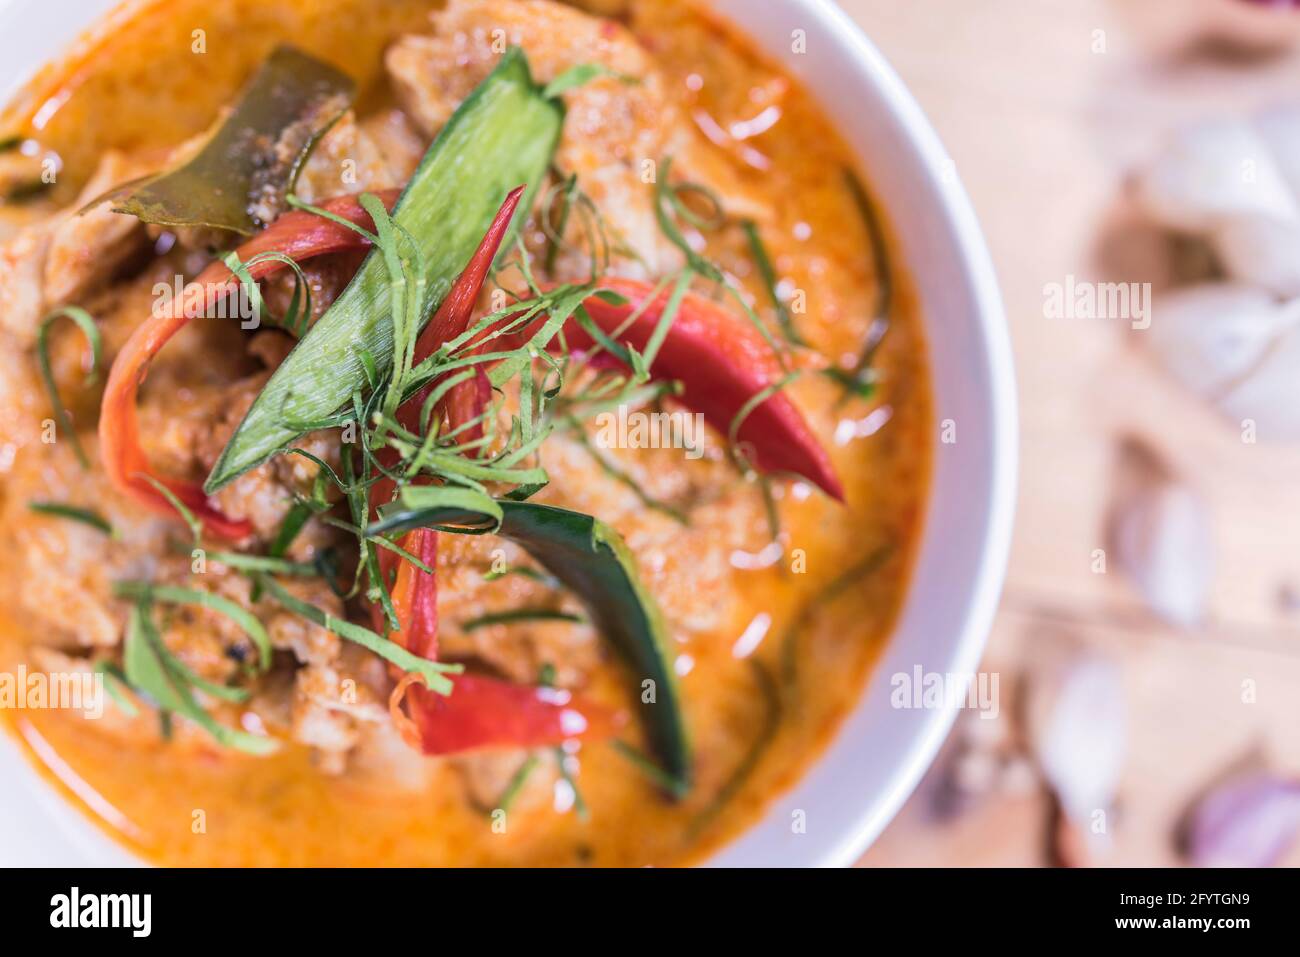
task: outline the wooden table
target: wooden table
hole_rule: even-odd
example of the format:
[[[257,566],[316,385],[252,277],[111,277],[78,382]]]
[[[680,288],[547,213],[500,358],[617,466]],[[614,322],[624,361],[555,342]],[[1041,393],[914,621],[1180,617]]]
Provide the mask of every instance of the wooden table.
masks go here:
[[[1006,591],[983,667],[1003,675],[1002,722],[1011,719],[1014,680],[1030,647],[1071,635],[1096,646],[1120,662],[1127,696],[1130,737],[1113,838],[1105,864],[1177,864],[1172,835],[1176,819],[1196,791],[1241,756],[1255,751],[1277,768],[1300,773],[1300,624],[1292,594],[1300,592],[1300,447],[1242,443],[1239,430],[1167,378],[1125,323],[1106,320],[1052,320],[1044,317],[1043,284],[1067,278],[1156,280],[1160,277],[1108,273],[1126,175],[1174,126],[1205,116],[1243,114],[1264,104],[1300,97],[1300,55],[1248,63],[1156,55],[1132,16],[1141,0],[841,0],[904,78],[940,133],[980,216],[999,274],[1013,337],[1021,402],[1021,468],[1017,525]],[[1153,619],[1112,561],[1106,575],[1092,572],[1092,550],[1101,548],[1119,442],[1130,434],[1156,448],[1210,504],[1217,550],[1211,622],[1195,634],[1172,629]],[[933,820],[934,772],[862,862],[871,865],[1029,865],[1045,863],[1047,799],[1032,786],[990,797],[951,821]],[[1257,682],[1257,703],[1242,703],[1242,681]]]

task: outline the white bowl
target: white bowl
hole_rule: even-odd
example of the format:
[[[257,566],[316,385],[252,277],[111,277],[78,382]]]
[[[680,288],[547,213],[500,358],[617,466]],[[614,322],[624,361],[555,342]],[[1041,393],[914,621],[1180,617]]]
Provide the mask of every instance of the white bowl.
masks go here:
[[[1014,379],[1010,346],[993,268],[968,199],[940,141],[895,73],[852,21],[829,0],[766,0],[759,18],[748,0],[713,0],[713,5],[804,81],[837,124],[885,205],[905,263],[916,284],[930,349],[937,419],[957,422],[958,442],[941,445],[936,427],[934,474],[921,550],[901,620],[858,706],[850,713],[825,753],[791,791],[777,797],[760,821],[711,858],[715,866],[844,865],[854,861],[888,823],[927,769],[956,716],[955,710],[896,710],[889,702],[889,676],[921,668],[926,673],[969,675],[976,670],[1000,593],[1012,528],[1017,446]],[[0,788],[0,865],[123,864],[133,860],[45,785],[5,735],[0,736],[0,780],[20,782],[21,788]],[[0,0],[0,103],[33,71],[58,53],[116,0],[62,0],[57,5]],[[791,53],[795,30],[804,31],[807,54]],[[807,825],[800,833],[791,824],[796,809]]]

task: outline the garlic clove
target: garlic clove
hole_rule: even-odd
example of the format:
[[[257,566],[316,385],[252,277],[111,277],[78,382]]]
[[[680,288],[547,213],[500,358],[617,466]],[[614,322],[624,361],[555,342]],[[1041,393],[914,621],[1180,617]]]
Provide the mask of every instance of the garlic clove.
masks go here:
[[[1184,627],[1193,627],[1204,621],[1213,571],[1213,537],[1204,504],[1188,489],[1172,482],[1156,482],[1133,492],[1115,505],[1112,517],[1113,546],[1121,567],[1140,592],[1149,608],[1170,623]]]
[[[1156,301],[1147,335],[1158,361],[1188,389],[1206,398],[1218,397],[1261,362],[1270,347],[1286,330],[1300,326],[1300,300],[1281,305],[1265,291],[1241,284],[1221,283],[1193,286],[1164,295]]]
[[[1222,120],[1185,128],[1174,135],[1163,153],[1138,177],[1135,197],[1148,214],[1166,226],[1189,232],[1209,232],[1232,218],[1253,215],[1288,223],[1300,223],[1300,208],[1264,137],[1249,123],[1237,120]]]
[[[1210,235],[1211,243],[1226,273],[1234,279],[1259,286],[1280,297],[1289,298],[1300,296],[1300,223],[1268,216],[1252,214],[1234,217],[1221,223]]]
[[[1026,730],[1034,758],[1070,821],[1095,833],[1106,831],[1105,819],[1116,797],[1124,759],[1127,722],[1122,677],[1114,661],[1069,641],[1041,654],[1030,673],[1025,711]]]
[[[1217,400],[1217,404],[1221,411],[1236,423],[1253,423],[1255,434],[1261,440],[1293,441],[1300,440],[1300,330],[1292,330],[1277,340],[1247,376]]]
[[[1286,104],[1265,110],[1256,116],[1254,122],[1255,129],[1269,149],[1273,161],[1294,196],[1300,197],[1300,104]],[[1300,15],[1296,20],[1300,25]]]
[[[1278,863],[1300,834],[1300,781],[1288,780],[1266,772],[1260,772],[1235,777],[1215,788],[1198,800],[1190,812],[1184,836],[1186,853],[1191,863],[1200,866],[1229,867],[1268,867]]]

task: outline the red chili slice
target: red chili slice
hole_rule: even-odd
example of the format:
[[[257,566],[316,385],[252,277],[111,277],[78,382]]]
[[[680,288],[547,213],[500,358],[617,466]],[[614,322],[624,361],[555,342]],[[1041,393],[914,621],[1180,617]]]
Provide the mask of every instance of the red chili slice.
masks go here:
[[[418,684],[419,676],[409,676],[397,685],[390,703],[397,724],[412,745],[430,755],[443,755],[483,748],[531,748],[555,745],[571,739],[594,740],[613,736],[623,725],[623,714],[582,699],[566,690],[512,683],[477,675],[465,674],[452,677],[454,690],[447,696],[437,694]],[[407,719],[399,711],[404,695],[409,701],[411,718]]]
[[[431,355],[446,342],[465,331],[484,282],[525,189],[522,185],[509,194],[473,256],[416,342],[414,360],[419,362]],[[401,631],[411,643],[401,642],[423,657],[436,658],[436,584],[433,576],[386,550],[380,556],[382,572],[386,575],[399,560],[392,596]],[[445,414],[452,429],[482,414],[490,395],[484,396],[478,381],[486,382],[485,373],[452,388],[443,399],[438,414]],[[417,431],[424,400],[436,383],[431,383],[398,409],[397,418],[404,428]],[[430,529],[420,529],[407,534],[399,544],[417,556],[426,547],[436,559],[436,532]],[[394,485],[390,479],[382,478],[372,488],[374,501],[381,505],[391,497]],[[378,454],[381,464],[391,468],[399,458],[391,449],[383,449]],[[433,605],[433,614],[423,614],[419,609],[422,604]],[[408,596],[411,603],[410,608],[404,607]],[[427,645],[430,651],[417,650]],[[404,601],[399,605],[399,593]]]
[[[687,293],[650,369],[655,378],[681,381],[684,392],[677,399],[690,410],[702,413],[709,424],[724,434],[749,401],[779,382],[784,372],[770,345],[752,324],[698,295]],[[791,473],[811,481],[836,500],[843,501],[843,489],[827,454],[790,398],[778,391],[757,405],[744,419],[737,433],[756,467],[763,471]],[[617,336],[620,343],[644,351],[671,296],[666,290],[646,306],[655,288],[642,280],[606,279],[601,286],[628,301],[618,306],[593,295],[583,303],[593,322],[609,337]],[[516,348],[526,342],[541,320],[489,343],[493,350]],[[565,339],[571,348],[591,349],[595,342],[574,320],[565,325]]]

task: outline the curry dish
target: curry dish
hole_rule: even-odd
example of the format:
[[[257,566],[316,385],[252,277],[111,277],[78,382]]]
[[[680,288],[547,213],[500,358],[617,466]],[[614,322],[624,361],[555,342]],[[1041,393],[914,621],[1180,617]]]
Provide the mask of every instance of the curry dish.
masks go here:
[[[931,406],[920,321],[879,200],[820,105],[738,31],[688,0],[386,0],[146,0],[127,4],[31,81],[0,116],[0,539],[0,672],[101,676],[103,714],[52,707],[0,708],[0,717],[45,776],[113,836],[146,860],[175,865],[667,865],[697,862],[778,805],[857,701],[904,598],[929,478]]]

